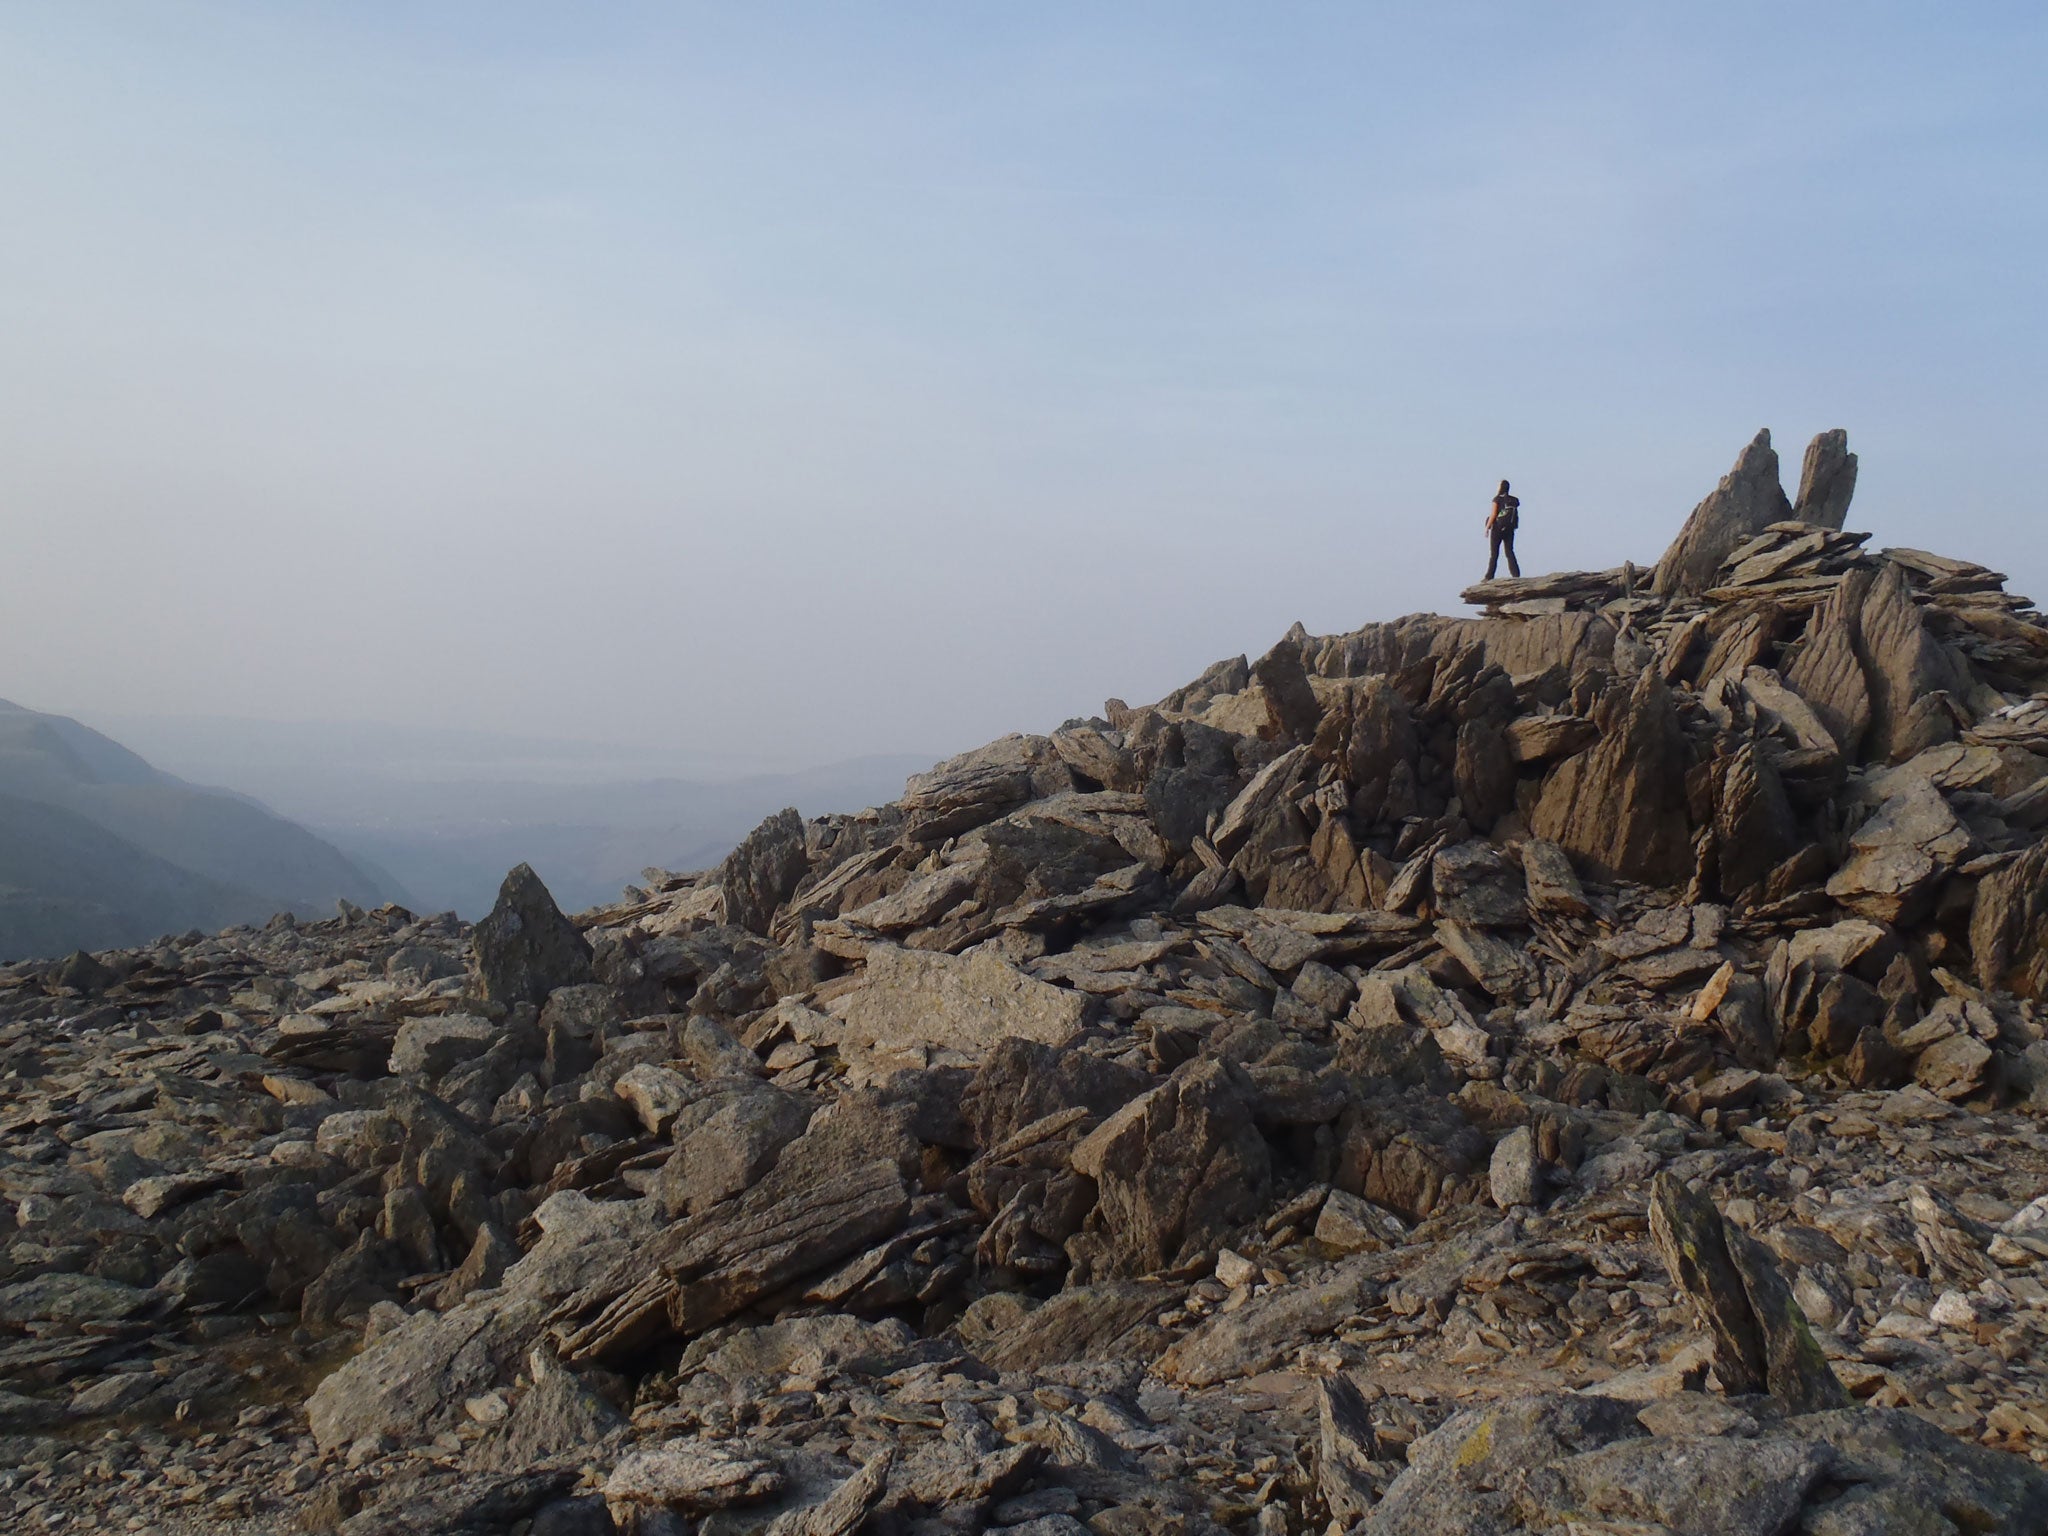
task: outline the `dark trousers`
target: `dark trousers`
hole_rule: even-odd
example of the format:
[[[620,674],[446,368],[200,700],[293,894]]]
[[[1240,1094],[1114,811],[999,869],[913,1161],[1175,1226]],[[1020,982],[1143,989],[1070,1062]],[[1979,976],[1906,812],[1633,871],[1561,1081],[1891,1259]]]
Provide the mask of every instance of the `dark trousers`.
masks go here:
[[[1505,552],[1511,577],[1519,577],[1520,573],[1514,548],[1514,529],[1495,529],[1489,531],[1490,555],[1485,579],[1490,581],[1495,578],[1499,557]]]

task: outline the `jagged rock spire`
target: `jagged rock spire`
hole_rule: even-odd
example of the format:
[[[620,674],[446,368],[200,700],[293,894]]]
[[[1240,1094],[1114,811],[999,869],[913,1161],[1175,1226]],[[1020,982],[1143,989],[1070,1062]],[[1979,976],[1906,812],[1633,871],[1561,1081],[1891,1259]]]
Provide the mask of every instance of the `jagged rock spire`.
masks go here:
[[[1773,523],[1798,520],[1831,530],[1841,530],[1855,486],[1858,458],[1848,451],[1846,431],[1833,428],[1816,436],[1805,452],[1797,505],[1786,500],[1769,430],[1763,428],[1745,448],[1714,491],[1696,507],[1657,566],[1652,589],[1660,596],[1696,595],[1710,588],[1722,563],[1730,553]]]
[[[1652,587],[1657,595],[1695,594],[1709,589],[1723,560],[1731,551],[1772,523],[1791,519],[1793,512],[1780,483],[1778,461],[1768,428],[1759,431],[1715,489],[1696,507],[1657,566]]]
[[[1799,493],[1793,510],[1794,519],[1832,530],[1842,530],[1856,483],[1858,456],[1848,451],[1846,430],[1836,428],[1817,434],[1805,451]]]

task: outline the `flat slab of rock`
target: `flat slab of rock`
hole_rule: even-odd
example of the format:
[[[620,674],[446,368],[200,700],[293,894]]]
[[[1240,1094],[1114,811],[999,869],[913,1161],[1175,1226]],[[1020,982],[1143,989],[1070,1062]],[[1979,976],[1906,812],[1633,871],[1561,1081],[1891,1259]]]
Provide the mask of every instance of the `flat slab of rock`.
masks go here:
[[[1087,1002],[1084,994],[1035,979],[985,950],[958,956],[877,945],[869,951],[866,983],[835,1003],[832,1011],[845,1022],[847,1044],[883,1051],[922,1047],[945,1049],[976,1062],[1003,1039],[1019,1038],[1057,1047],[1080,1031]]]
[[[696,1515],[760,1501],[780,1492],[785,1480],[774,1460],[695,1440],[674,1440],[657,1447],[633,1452],[620,1462],[604,1483],[601,1494],[609,1504],[662,1506],[683,1514]]]

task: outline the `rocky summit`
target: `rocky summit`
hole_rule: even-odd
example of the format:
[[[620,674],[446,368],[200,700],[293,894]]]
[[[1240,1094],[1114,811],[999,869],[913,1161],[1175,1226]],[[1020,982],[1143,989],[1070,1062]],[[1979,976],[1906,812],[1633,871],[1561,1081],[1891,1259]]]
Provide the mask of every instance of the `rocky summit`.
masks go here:
[[[620,904],[568,918],[523,865],[477,928],[384,907],[0,970],[0,1529],[189,1532],[1018,1536],[2042,1533],[2048,1513],[2048,624],[1992,570],[1846,532],[1857,461],[1834,432],[1812,446],[1794,498],[1762,433],[1653,564],[1483,583],[1471,617],[1413,616],[1221,663],[1162,701],[999,741],[912,778],[898,802],[849,817],[773,816],[713,871],[650,875]]]

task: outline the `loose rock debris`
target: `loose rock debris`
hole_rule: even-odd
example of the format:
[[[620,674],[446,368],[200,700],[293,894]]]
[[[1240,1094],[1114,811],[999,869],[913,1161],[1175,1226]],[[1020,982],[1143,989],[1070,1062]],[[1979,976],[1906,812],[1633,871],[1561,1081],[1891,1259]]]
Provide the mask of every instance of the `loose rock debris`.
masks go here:
[[[1843,531],[1855,466],[1839,433],[1816,440],[1796,504],[1762,434],[1655,566],[1484,583],[1479,618],[1412,617],[1220,664],[1160,703],[1002,740],[915,777],[898,803],[847,817],[773,816],[714,871],[650,875],[619,905],[567,918],[523,867],[477,928],[386,907],[0,971],[0,1524],[9,1530],[882,1533],[1143,1536],[1204,1532],[2036,1532],[2048,1527],[2048,1045],[2048,626],[1991,571]]]

